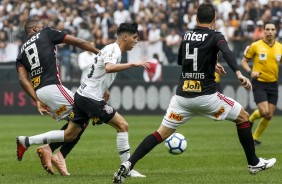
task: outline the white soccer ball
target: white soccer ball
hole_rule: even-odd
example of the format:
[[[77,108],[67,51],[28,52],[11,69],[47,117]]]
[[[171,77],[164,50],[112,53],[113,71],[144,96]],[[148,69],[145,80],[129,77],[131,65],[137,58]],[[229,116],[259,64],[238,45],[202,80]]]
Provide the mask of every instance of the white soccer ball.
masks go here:
[[[185,137],[182,134],[178,133],[173,133],[172,135],[165,140],[165,147],[167,148],[168,152],[174,155],[178,155],[182,153],[186,150],[187,146],[187,142]]]

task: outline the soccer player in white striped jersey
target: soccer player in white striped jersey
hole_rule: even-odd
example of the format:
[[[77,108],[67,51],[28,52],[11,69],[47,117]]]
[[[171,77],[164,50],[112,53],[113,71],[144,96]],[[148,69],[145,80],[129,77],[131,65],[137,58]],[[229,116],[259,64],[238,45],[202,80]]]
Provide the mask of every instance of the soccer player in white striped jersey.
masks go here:
[[[115,79],[117,72],[125,70],[134,67],[142,67],[149,68],[150,66],[148,62],[121,63],[121,54],[132,49],[137,42],[138,36],[138,23],[122,23],[117,30],[117,41],[104,47],[94,60],[94,62],[90,69],[89,73],[87,77],[78,89],[75,95],[74,100],[73,112],[69,116],[69,124],[66,130],[57,130],[48,132],[38,135],[29,137],[25,136],[18,136],[18,143],[27,149],[30,145],[37,144],[60,142],[69,142],[75,140],[84,127],[84,124],[88,122],[91,118],[96,117],[100,119],[101,121],[114,127],[117,131],[117,146],[120,156],[122,162],[126,161],[130,156],[130,148],[128,140],[128,124],[124,118],[103,99],[103,95],[108,91],[108,89]],[[128,176],[135,177],[146,177],[135,170],[131,170],[128,174]]]

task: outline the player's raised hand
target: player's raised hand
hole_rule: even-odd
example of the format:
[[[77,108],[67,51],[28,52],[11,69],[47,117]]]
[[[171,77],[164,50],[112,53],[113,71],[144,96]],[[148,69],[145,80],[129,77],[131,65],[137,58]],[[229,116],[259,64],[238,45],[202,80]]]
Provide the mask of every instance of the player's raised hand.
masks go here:
[[[38,110],[41,115],[45,115],[43,114],[45,113],[49,114],[50,113],[50,109],[47,105],[40,101],[38,101],[36,102],[37,108]]]

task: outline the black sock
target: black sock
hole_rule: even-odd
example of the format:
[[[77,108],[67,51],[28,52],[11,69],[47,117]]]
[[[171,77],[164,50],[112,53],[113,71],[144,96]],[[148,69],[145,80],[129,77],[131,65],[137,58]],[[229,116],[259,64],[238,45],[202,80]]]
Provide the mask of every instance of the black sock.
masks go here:
[[[85,124],[84,128],[83,126],[80,132],[76,138],[76,139],[71,142],[69,142],[63,143],[61,148],[60,151],[63,157],[66,158],[67,156],[70,152],[80,139],[81,136],[86,128],[88,124]]]
[[[136,163],[148,153],[157,145],[163,141],[159,133],[158,132],[154,132],[154,133],[149,135],[141,142],[132,155],[132,156],[127,160],[131,162],[131,169],[133,168]]]
[[[56,142],[54,143],[50,143],[49,145],[51,149],[52,153],[53,152],[61,146],[63,145],[63,142]],[[68,126],[68,123],[67,123],[60,129],[62,130],[66,130]]]
[[[255,148],[253,139],[252,135],[249,121],[248,121],[241,124],[237,124],[237,131],[240,142],[245,152],[246,157],[249,165],[258,165],[256,164],[260,161],[259,160],[255,153]]]

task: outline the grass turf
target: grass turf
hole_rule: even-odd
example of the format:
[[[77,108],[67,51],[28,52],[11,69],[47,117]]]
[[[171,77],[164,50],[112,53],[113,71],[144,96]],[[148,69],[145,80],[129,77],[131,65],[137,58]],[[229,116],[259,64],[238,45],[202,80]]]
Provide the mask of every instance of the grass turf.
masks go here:
[[[183,154],[175,156],[168,153],[165,148],[164,144],[159,145],[150,153],[136,164],[136,169],[147,176],[146,178],[127,178],[125,183],[132,184],[168,184],[172,183],[181,184],[235,184],[282,183],[280,178],[282,154],[281,155],[282,144],[281,140],[282,120],[282,116],[275,116],[270,125],[261,137],[262,145],[257,148],[257,156],[267,158],[274,157],[278,160],[275,166],[270,170],[262,172],[256,175],[250,175],[247,170],[247,162],[241,146],[238,139],[235,125],[231,122],[224,121],[220,122],[215,122],[209,119],[201,117],[196,117],[190,120],[184,125],[180,126],[177,131],[183,134],[186,138],[188,142],[187,150]],[[18,183],[27,184],[50,184],[48,183],[65,184],[69,183],[82,184],[94,183],[101,184],[111,183],[113,174],[118,168],[120,163],[116,147],[116,131],[111,127],[107,125],[95,126],[89,125],[77,146],[74,149],[67,158],[67,163],[68,169],[71,174],[71,177],[62,177],[58,173],[51,175],[43,170],[36,152],[37,146],[31,146],[25,154],[22,161],[17,161],[16,156],[16,148],[15,137],[21,135],[33,135],[60,128],[64,122],[56,123],[56,121],[47,116],[26,116],[22,115],[14,116],[1,115],[0,122],[1,131],[0,138],[0,184]],[[163,116],[124,116],[129,123],[130,142],[132,153],[143,138],[157,129]]]

